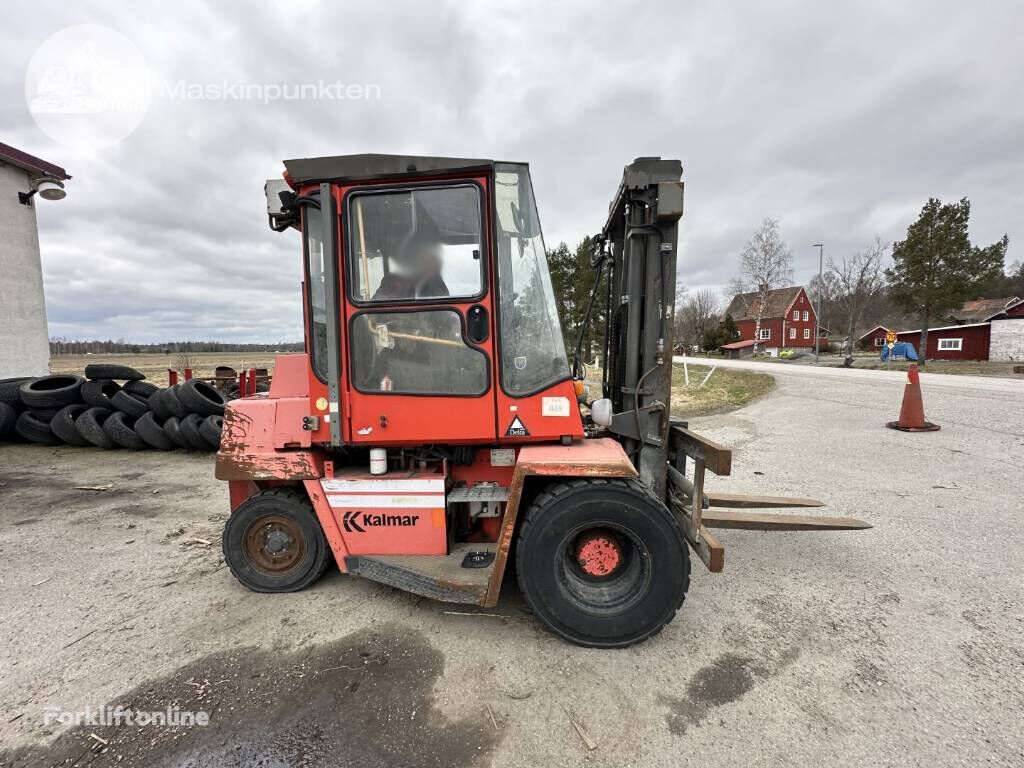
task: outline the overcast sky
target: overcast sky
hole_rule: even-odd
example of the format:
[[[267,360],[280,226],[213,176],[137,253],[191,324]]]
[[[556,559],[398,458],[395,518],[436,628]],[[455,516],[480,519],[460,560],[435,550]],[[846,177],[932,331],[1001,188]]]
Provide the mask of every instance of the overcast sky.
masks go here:
[[[861,249],[877,234],[887,241],[900,239],[928,196],[972,199],[971,239],[986,243],[1009,234],[1009,262],[1024,257],[1024,55],[1020,35],[1024,12],[1016,2],[826,3],[560,3],[348,3],[293,0],[259,12],[255,3],[132,3],[49,3],[8,3],[0,35],[0,140],[65,167],[73,176],[65,201],[37,203],[51,336],[155,341],[186,338],[268,342],[301,339],[300,246],[297,233],[274,234],[265,226],[263,180],[280,175],[282,158],[370,152],[468,156],[530,161],[548,247],[598,231],[625,163],[642,154],[679,158],[684,166],[687,209],[681,224],[680,276],[686,287],[723,290],[735,274],[742,245],[764,216],[776,217],[794,255],[795,279],[802,283],[817,271],[817,241],[836,257]],[[157,88],[136,129],[110,148],[65,146],[40,129],[26,103],[26,75],[33,56],[55,32],[77,24],[103,24],[137,46]],[[321,81],[370,86],[370,99],[198,100],[167,92],[177,84],[267,83],[296,85]]]

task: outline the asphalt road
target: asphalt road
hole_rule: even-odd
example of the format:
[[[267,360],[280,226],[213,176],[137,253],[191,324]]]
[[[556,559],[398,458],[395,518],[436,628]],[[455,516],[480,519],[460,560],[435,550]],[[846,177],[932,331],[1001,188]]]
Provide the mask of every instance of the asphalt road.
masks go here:
[[[890,382],[905,383],[907,376],[906,371],[846,368],[796,363],[767,362],[744,359],[734,360],[675,356],[674,361],[681,365],[685,358],[690,364],[757,371],[781,377],[815,378],[830,381],[857,381],[867,383],[879,383]],[[1024,391],[1024,378],[1015,378],[922,372],[920,375],[922,386],[995,391],[1013,394]]]
[[[695,561],[690,593],[677,619],[652,641],[625,651],[584,651],[540,631],[511,582],[496,610],[472,614],[334,573],[303,593],[274,596],[249,594],[221,567],[217,539],[227,507],[226,490],[213,479],[210,457],[16,446],[0,449],[0,765],[48,765],[70,755],[95,766],[389,765],[570,766],[927,766],[1024,765],[1024,556],[1021,502],[1024,491],[1024,390],[966,386],[925,385],[925,410],[942,431],[912,435],[883,428],[898,411],[904,377],[790,373],[771,366],[779,385],[773,395],[738,412],[693,420],[693,427],[736,449],[733,478],[712,480],[714,489],[820,497],[834,514],[861,517],[875,526],[867,531],[824,533],[720,532],[726,551],[726,572],[712,576]],[[43,723],[46,706],[75,711],[118,701],[159,709],[170,703],[212,711],[210,726],[169,734],[153,727],[64,729]],[[112,741],[107,754],[90,754],[90,732]],[[572,712],[597,746],[589,752],[565,712]],[[111,483],[109,491],[80,491],[74,487]]]

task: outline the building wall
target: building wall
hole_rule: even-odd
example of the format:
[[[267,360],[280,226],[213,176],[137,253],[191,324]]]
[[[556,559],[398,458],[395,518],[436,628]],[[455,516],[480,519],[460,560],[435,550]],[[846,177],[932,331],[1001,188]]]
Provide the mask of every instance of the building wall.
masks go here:
[[[880,328],[875,330],[858,341],[858,346],[862,349],[880,352],[882,344],[878,344],[876,340],[880,340],[883,344],[887,331]]]
[[[942,330],[929,330],[928,337],[928,349],[924,357],[928,359],[945,360],[989,360],[989,348],[990,324],[965,327],[959,327]],[[962,338],[962,350],[938,350],[939,340],[944,338]],[[921,356],[920,341],[920,333],[916,331],[907,333],[899,333],[897,340],[912,343]]]
[[[1004,319],[996,319],[991,322],[989,358],[994,361],[1015,362],[1024,362],[1024,316]]]
[[[20,204],[17,193],[30,190],[28,173],[0,161],[0,378],[47,374],[49,364],[48,334],[35,207]]]
[[[771,339],[759,341],[761,347],[794,348],[814,348],[814,341],[815,315],[808,303],[801,306],[798,298],[797,302],[786,317],[762,318],[761,329],[770,329]],[[753,339],[756,324],[755,320],[741,320],[736,323],[741,340],[748,340]],[[792,320],[793,312],[799,312],[800,320],[796,321]],[[808,321],[802,319],[804,310],[808,311]],[[790,338],[791,331],[795,331],[795,338]],[[805,328],[808,332],[808,338],[804,338]]]

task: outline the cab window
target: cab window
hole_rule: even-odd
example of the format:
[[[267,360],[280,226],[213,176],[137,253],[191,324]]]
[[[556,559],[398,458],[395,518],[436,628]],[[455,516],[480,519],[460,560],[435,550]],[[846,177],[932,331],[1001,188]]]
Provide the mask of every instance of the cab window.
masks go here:
[[[366,311],[357,315],[351,320],[350,335],[353,359],[351,369],[354,387],[360,392],[451,396],[481,396],[489,390],[488,359],[484,352],[464,342],[461,315],[453,309],[439,308],[397,312]]]
[[[470,184],[391,191],[354,193],[348,201],[348,253],[350,296],[356,303],[407,303],[413,301],[442,301],[479,297],[484,291],[481,226],[481,197],[479,187]]]
[[[327,323],[324,266],[323,224],[320,208],[313,205],[304,205],[303,230],[307,264],[307,288],[309,332],[308,352],[314,373],[322,380],[327,381]]]

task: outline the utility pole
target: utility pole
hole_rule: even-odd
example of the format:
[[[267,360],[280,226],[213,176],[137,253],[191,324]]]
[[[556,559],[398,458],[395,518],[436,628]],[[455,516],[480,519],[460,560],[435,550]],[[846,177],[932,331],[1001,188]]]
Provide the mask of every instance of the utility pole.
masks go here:
[[[815,362],[818,363],[820,352],[819,348],[820,342],[820,321],[821,299],[823,285],[822,278],[823,256],[823,244],[819,243],[812,246],[819,248],[819,281],[816,298],[815,319],[815,326],[813,330],[815,341]]]

